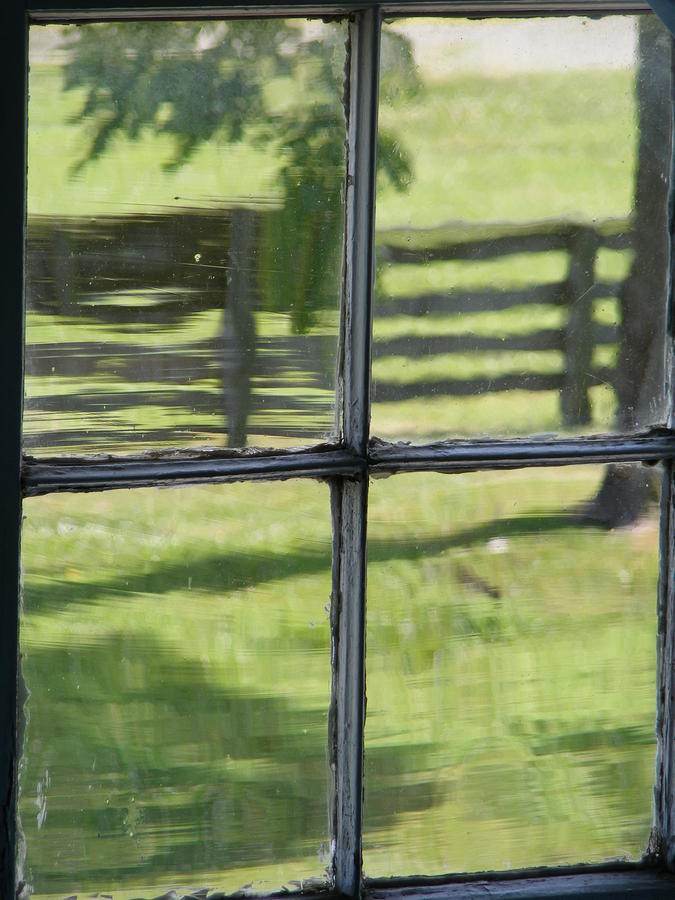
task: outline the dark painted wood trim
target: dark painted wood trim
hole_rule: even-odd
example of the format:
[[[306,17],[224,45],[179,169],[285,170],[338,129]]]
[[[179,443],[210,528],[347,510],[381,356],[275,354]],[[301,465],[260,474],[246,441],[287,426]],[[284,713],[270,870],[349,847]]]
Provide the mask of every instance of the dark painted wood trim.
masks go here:
[[[675,641],[675,597],[673,572],[674,554],[673,537],[675,524],[673,504],[674,496],[674,474],[672,459],[664,468],[661,492],[661,514],[659,544],[659,565],[657,623],[657,664],[656,697],[657,715],[656,724],[657,746],[654,795],[655,801],[654,832],[652,840],[656,849],[670,866],[675,848],[673,840],[673,732],[672,728],[674,675],[673,666],[673,649]]]
[[[66,491],[99,491],[130,487],[256,480],[279,480],[298,477],[314,478],[359,477],[369,471],[376,473],[404,471],[464,471],[468,469],[496,469],[564,465],[580,463],[637,462],[653,463],[675,457],[675,432],[662,430],[636,436],[595,436],[579,438],[445,441],[419,446],[371,439],[366,456],[340,446],[326,445],[291,451],[244,450],[240,451],[166,452],[140,457],[85,458],[81,457],[24,458],[22,480],[24,496],[33,496]]]
[[[675,798],[675,742],[673,732],[675,673],[673,667],[675,647],[675,492],[675,461],[671,460],[664,468],[661,497],[657,634],[657,754],[655,776],[655,834],[660,852],[670,870],[675,869],[675,822],[673,805]],[[671,41],[671,154],[670,181],[667,212],[670,237],[665,339],[665,393],[668,403],[668,423],[672,429],[675,422],[675,369],[675,169],[675,42]]]
[[[602,436],[572,439],[538,439],[445,441],[422,446],[415,446],[401,443],[393,444],[373,438],[369,446],[369,469],[372,473],[404,471],[465,471],[469,470],[519,468],[529,466],[554,466],[581,463],[630,462],[640,461],[652,463],[675,456],[675,432],[664,431],[634,436]]]
[[[343,311],[343,364],[342,431],[344,443],[356,457],[366,460],[370,413],[370,373],[374,268],[374,232],[380,30],[379,10],[374,7],[356,15],[350,23],[347,110],[347,168],[345,253]],[[365,472],[357,481],[342,480],[339,501],[334,501],[334,509],[340,509],[334,520],[339,550],[334,563],[335,591],[332,604],[337,604],[337,641],[334,649],[336,696],[336,816],[335,889],[343,895],[359,896],[361,884],[361,850],[365,698],[365,647],[366,547],[368,480]]]
[[[307,14],[322,15],[341,14],[381,6],[374,0],[298,0],[293,3],[283,0],[265,0],[260,4],[222,0],[202,0],[194,5],[184,2],[172,5],[163,0],[87,0],[25,0],[25,6],[34,21],[82,21],[106,18],[137,18],[150,15],[154,18],[204,18],[231,14],[246,15],[274,15]],[[380,7],[385,14],[414,15],[446,13],[463,16],[548,15],[638,13],[650,11],[649,3],[638,0],[532,0],[452,0],[442,3],[437,0],[391,0]]]
[[[123,488],[259,480],[282,480],[290,478],[327,478],[337,476],[357,476],[365,470],[366,461],[343,449],[328,450],[247,454],[224,456],[212,454],[196,455],[192,458],[172,459],[162,455],[158,458],[85,461],[80,459],[42,460],[28,460],[23,465],[23,489],[26,496],[68,491],[99,491]]]
[[[0,897],[13,899],[15,892],[17,753],[18,603],[20,574],[19,559],[21,509],[20,473],[20,453],[22,406],[23,280],[26,108],[27,84],[27,38],[24,9],[16,4],[9,3],[0,7],[0,30],[3,46],[0,74],[3,96],[3,139],[0,143],[0,169],[3,181],[1,260],[2,282],[2,303],[0,307],[0,381],[3,393],[2,426],[0,433],[0,492],[3,512],[0,518],[0,881]]]
[[[562,900],[566,898],[612,898],[616,900],[636,900],[640,898],[655,900],[671,900],[675,895],[675,875],[645,871],[627,872],[595,872],[501,879],[496,876],[476,876],[464,881],[457,879],[443,884],[417,883],[385,886],[382,882],[372,885],[367,883],[363,896],[364,900],[447,900],[454,900],[474,898],[492,898],[496,900],[516,900]]]

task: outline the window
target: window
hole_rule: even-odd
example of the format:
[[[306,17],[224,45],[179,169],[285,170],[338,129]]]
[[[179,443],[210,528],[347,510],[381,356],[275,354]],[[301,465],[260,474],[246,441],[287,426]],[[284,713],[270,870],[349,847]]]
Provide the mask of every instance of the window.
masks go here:
[[[2,677],[2,896],[173,895],[218,897],[251,881],[259,894],[286,888],[337,895],[670,896],[672,858],[673,455],[666,210],[671,124],[667,106],[669,38],[642,3],[484,3],[424,5],[176,8],[156,5],[8,4],[3,10],[7,134],[24,134],[28,95],[28,224],[24,246],[26,148],[17,140],[2,145],[6,193],[4,348]],[[85,109],[89,144],[63,138],[55,124]],[[208,200],[218,174],[247,199],[218,206]],[[25,592],[19,624],[19,511],[23,504]],[[108,192],[111,176],[131,184],[123,216]],[[50,66],[67,66],[70,95],[57,98]],[[199,64],[165,40],[174,22]],[[26,75],[27,24],[39,53]],[[161,191],[144,165],[165,162]],[[224,156],[244,136],[248,158]],[[123,84],[101,86],[112,70]],[[649,723],[657,694],[656,738]]]

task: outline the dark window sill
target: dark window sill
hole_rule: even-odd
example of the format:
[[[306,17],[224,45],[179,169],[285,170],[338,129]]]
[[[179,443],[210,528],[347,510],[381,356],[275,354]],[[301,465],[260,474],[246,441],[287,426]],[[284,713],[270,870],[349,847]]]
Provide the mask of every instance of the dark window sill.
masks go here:
[[[503,881],[487,880],[477,880],[461,883],[394,886],[379,886],[365,887],[364,900],[444,900],[448,898],[493,898],[513,900],[520,897],[529,900],[555,900],[566,898],[613,898],[617,900],[640,898],[650,898],[654,900],[671,900],[675,897],[675,874],[636,871],[636,872],[595,873],[524,878]]]

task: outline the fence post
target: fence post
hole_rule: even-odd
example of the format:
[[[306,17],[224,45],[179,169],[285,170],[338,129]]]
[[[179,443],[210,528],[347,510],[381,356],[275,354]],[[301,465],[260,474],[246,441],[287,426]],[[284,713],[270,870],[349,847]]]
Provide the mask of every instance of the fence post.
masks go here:
[[[567,427],[589,424],[591,420],[591,409],[588,391],[591,384],[591,369],[594,340],[592,316],[592,289],[595,279],[594,272],[599,240],[596,230],[587,226],[580,226],[572,232],[569,243],[570,261],[565,291],[569,314],[564,337],[565,367],[561,397],[561,407],[563,423]]]
[[[251,408],[252,395],[251,384],[256,352],[256,330],[253,309],[254,300],[255,234],[256,216],[251,209],[238,208],[232,211],[230,230],[230,265],[225,303],[224,327],[223,384],[226,425],[229,447],[243,447],[247,442],[247,422]]]

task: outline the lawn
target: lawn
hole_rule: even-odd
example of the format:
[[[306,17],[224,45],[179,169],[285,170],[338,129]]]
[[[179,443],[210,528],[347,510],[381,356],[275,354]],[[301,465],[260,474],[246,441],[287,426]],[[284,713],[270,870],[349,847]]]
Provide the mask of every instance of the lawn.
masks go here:
[[[21,779],[28,873],[39,897],[108,890],[116,900],[208,885],[232,891],[252,881],[258,890],[322,876],[327,861],[329,768],[326,755],[330,682],[330,522],[328,489],[311,481],[35,498],[25,502],[23,538],[25,591],[22,627],[23,673],[30,693]],[[365,864],[368,875],[471,870],[639,857],[649,836],[655,746],[654,733],[657,510],[630,531],[608,532],[575,524],[573,514],[596,493],[603,469],[585,466],[554,470],[455,476],[409,475],[372,483],[369,528]]]
[[[601,860],[614,857],[639,858],[651,824],[649,795],[653,777],[654,614],[657,519],[656,509],[637,529],[618,534],[575,526],[572,514],[594,495],[603,473],[599,466],[568,469],[448,476],[421,473],[373,482],[370,499],[368,613],[365,871],[371,876],[510,868]],[[386,747],[393,759],[377,758]]]

